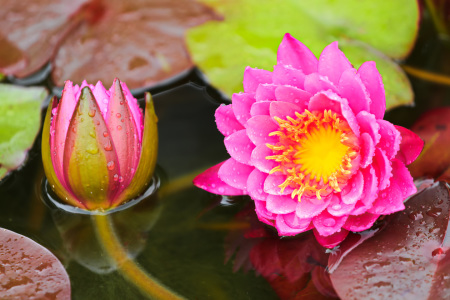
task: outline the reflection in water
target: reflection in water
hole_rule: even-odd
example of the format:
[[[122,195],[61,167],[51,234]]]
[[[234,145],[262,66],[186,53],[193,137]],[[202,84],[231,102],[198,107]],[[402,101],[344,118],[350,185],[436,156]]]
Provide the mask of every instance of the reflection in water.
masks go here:
[[[94,216],[85,211],[80,212],[81,210],[62,204],[55,199],[45,181],[43,187],[44,193],[42,194],[45,202],[50,209],[53,220],[63,240],[64,245],[70,257],[91,271],[98,274],[106,274],[116,270],[117,266],[106,253],[97,236],[95,224]],[[143,250],[146,244],[147,235],[157,220],[161,212],[162,207],[158,199],[158,195],[155,191],[159,185],[159,181],[154,178],[153,182],[148,190],[141,197],[115,209],[110,211],[108,215],[115,232],[120,242],[126,250],[128,258],[133,259]]]
[[[235,216],[234,222],[241,225],[244,221],[248,226],[229,226],[235,229],[230,231],[225,240],[225,262],[230,261],[234,254],[233,270],[236,272],[240,269],[246,272],[252,270],[264,277],[272,287],[281,299],[325,299],[337,297],[329,279],[329,275],[326,269],[329,254],[316,240],[311,230],[294,238],[279,238],[276,232],[259,221],[255,215],[253,202],[251,202]]]

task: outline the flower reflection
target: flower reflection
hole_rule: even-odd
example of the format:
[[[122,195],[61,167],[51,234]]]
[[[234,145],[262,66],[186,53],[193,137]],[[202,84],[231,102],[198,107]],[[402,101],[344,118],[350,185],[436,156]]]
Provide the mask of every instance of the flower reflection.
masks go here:
[[[226,238],[225,245],[226,262],[233,260],[233,272],[240,270],[246,271],[253,270],[265,278],[281,299],[300,299],[306,295],[315,299],[324,299],[337,297],[332,286],[326,269],[329,254],[316,240],[311,231],[305,233],[295,239],[280,239],[274,231],[260,223],[254,213],[254,206],[252,202],[237,214],[234,221],[240,223],[245,222],[249,225],[241,230],[230,231]]]

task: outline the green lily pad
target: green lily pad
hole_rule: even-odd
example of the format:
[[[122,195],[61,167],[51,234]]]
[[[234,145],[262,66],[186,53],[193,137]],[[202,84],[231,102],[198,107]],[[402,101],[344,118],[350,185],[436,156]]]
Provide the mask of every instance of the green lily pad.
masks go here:
[[[40,125],[41,109],[40,111],[41,104],[48,94],[45,88],[39,87],[20,87],[7,84],[0,84],[0,118],[0,180],[10,171],[20,166],[26,158],[27,152],[31,147],[39,131]]]
[[[234,1],[202,0],[200,1],[212,7],[224,17],[224,21],[212,21],[188,31],[187,42],[193,60],[205,74],[212,84],[228,95],[242,90],[243,72],[246,66],[270,70],[276,63],[276,51],[285,33],[289,32],[312,50],[318,57],[324,47],[335,40],[339,41],[341,48],[355,67],[359,67],[364,61],[375,60],[384,81],[387,98],[387,109],[403,104],[411,104],[413,100],[413,93],[409,82],[405,74],[392,59],[404,58],[410,51],[417,36],[419,17],[417,0],[379,1],[337,0],[286,0],[282,2],[250,0]]]

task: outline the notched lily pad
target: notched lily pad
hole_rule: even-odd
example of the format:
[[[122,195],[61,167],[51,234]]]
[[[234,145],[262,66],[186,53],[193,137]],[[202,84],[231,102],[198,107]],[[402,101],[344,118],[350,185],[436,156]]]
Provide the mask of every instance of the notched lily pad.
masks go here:
[[[449,215],[450,201],[448,185],[443,182],[438,182],[412,197],[406,203],[406,209],[394,215],[378,233],[356,246],[351,252],[338,252],[334,255],[346,254],[331,276],[332,283],[341,299],[369,299],[373,298],[406,299],[449,299],[450,292],[450,242],[446,234],[449,229]],[[352,241],[347,240],[341,244],[344,249]],[[331,256],[330,261],[339,261],[339,258]]]
[[[48,250],[27,237],[5,229],[0,229],[0,298],[13,300],[28,299],[42,299],[65,300],[70,299],[71,291],[70,281],[64,267],[56,257]]]
[[[0,84],[0,118],[0,180],[10,171],[18,167],[25,161],[28,150],[30,149],[39,131],[40,126],[41,110],[40,111],[41,104],[48,94],[45,88],[39,87],[21,87],[5,84]]]
[[[228,95],[242,90],[243,71],[246,66],[269,70],[276,64],[276,51],[283,36],[287,31],[311,49],[317,57],[324,47],[333,41],[338,40],[342,48],[351,62],[357,67],[365,61],[375,61],[384,80],[388,108],[403,104],[412,104],[413,96],[410,84],[405,74],[392,60],[405,57],[412,48],[417,35],[419,16],[418,4],[416,0],[405,0],[380,2],[352,0],[333,1],[329,0],[286,0],[282,4],[270,1],[244,0],[238,4],[234,1],[201,0],[206,4],[211,6],[224,16],[224,21],[208,23],[189,30],[187,38],[189,48],[194,61],[206,75],[212,84]]]

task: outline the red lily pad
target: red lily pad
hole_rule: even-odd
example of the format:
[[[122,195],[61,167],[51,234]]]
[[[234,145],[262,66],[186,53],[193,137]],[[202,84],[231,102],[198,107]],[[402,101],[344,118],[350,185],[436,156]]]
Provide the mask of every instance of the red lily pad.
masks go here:
[[[65,80],[70,79],[79,84],[85,79],[89,82],[111,82],[119,73],[121,78],[131,88],[139,88],[165,80],[189,69],[193,66],[184,42],[184,32],[189,28],[218,17],[210,8],[193,0],[145,0],[125,1],[115,0],[111,1],[93,0],[57,1],[53,0],[27,1],[31,3],[8,0],[0,12],[0,71],[22,77],[32,74],[50,60],[53,64],[52,77],[56,85],[62,86]]]
[[[419,157],[408,167],[414,178],[425,176],[437,178],[443,175],[446,178],[450,178],[450,152],[446,150],[450,148],[450,107],[444,107],[428,111],[412,126],[411,130],[420,136],[425,142],[423,150]]]
[[[0,229],[0,299],[42,299],[65,300],[70,299],[71,291],[70,281],[64,267],[56,257],[48,250],[27,237],[5,229]]]
[[[87,0],[44,0],[36,1],[30,0],[26,1],[2,0],[2,8],[0,11],[0,71],[6,74],[11,74],[21,77],[29,75],[40,69],[43,65],[47,63],[54,54],[58,46],[70,30],[73,29],[79,20],[73,17],[74,12],[80,8]]]
[[[359,244],[351,252],[345,251],[338,251],[335,255],[345,255],[345,257],[330,257],[329,262],[342,260],[330,277],[333,285],[338,295],[342,299],[446,299],[450,298],[450,241],[446,235],[449,228],[449,215],[450,201],[448,185],[442,181],[425,189],[408,200],[405,210],[394,215],[378,233]],[[353,241],[349,239],[342,243],[341,248],[346,249],[351,248]]]

